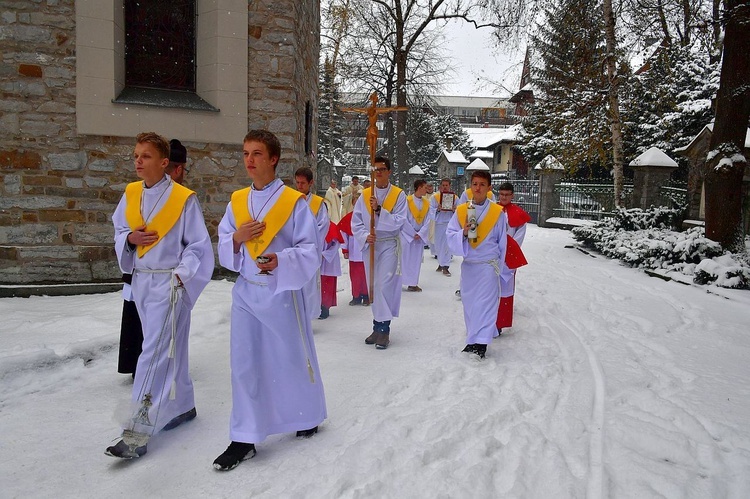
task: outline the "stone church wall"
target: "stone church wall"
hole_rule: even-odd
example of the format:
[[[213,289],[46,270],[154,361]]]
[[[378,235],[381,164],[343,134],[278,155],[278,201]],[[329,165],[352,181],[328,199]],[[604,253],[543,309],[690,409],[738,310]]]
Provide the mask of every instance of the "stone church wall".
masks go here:
[[[85,0],[0,0],[0,284],[79,283],[118,280],[120,272],[114,258],[111,216],[128,182],[137,180],[131,158],[135,138],[109,135],[79,135],[76,128],[76,10]],[[314,157],[305,150],[306,112],[317,115],[317,69],[319,50],[319,13],[317,0],[257,0],[248,2],[248,128],[267,128],[278,135],[283,144],[279,176],[289,178],[298,166],[315,167]],[[229,137],[226,144],[182,141],[188,149],[188,170],[185,185],[197,192],[212,239],[216,242],[217,228],[233,190],[249,185],[242,160],[241,137]],[[313,145],[316,141],[316,119],[308,119],[307,126]]]

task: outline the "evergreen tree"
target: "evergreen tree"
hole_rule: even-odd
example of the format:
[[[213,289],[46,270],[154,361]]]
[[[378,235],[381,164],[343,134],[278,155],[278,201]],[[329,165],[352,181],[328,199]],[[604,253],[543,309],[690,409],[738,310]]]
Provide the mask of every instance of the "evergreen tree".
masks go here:
[[[626,156],[632,158],[652,147],[657,147],[669,153],[688,144],[713,117],[711,102],[718,90],[719,69],[717,63],[711,63],[708,53],[694,50],[688,47],[661,47],[650,61],[649,68],[630,80],[626,105],[627,127]]]
[[[406,130],[407,136],[408,160],[409,167],[418,166],[424,171],[426,179],[431,180],[435,180],[437,176],[437,169],[436,162],[442,149],[440,145],[441,141],[436,132],[432,117],[424,112],[416,110],[409,111]]]
[[[525,143],[520,149],[532,165],[552,153],[571,173],[582,171],[600,174],[602,169],[607,172],[611,156],[611,133],[608,118],[607,83],[605,59],[604,29],[602,11],[598,0],[558,0],[544,14],[545,21],[532,38],[532,47],[539,57],[541,66],[533,69],[536,102],[524,123]]]
[[[343,123],[338,86],[333,79],[327,59],[319,73],[319,81],[318,154],[319,159],[325,158],[333,163],[336,159],[346,166],[344,154],[344,134]],[[338,173],[334,178],[339,178],[343,171]]]
[[[471,139],[468,134],[463,128],[457,118],[450,114],[441,114],[433,117],[432,119],[436,135],[439,142],[439,154],[445,147],[445,141],[446,137],[451,137],[452,143],[452,149],[461,151],[465,158],[467,158],[474,153],[475,149],[472,145]]]

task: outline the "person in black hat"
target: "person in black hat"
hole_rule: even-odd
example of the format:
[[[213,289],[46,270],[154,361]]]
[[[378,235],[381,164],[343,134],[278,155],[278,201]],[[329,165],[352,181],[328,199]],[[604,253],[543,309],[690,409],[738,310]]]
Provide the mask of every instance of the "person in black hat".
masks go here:
[[[143,335],[141,323],[130,286],[132,278],[132,274],[123,274],[122,279],[124,283],[123,290],[123,309],[121,323],[118,363],[117,372],[130,375],[134,378],[139,357],[142,351]],[[183,183],[185,174],[189,172],[186,167],[187,159],[187,150],[178,139],[172,139],[169,143],[170,147],[169,164],[164,170],[178,185]]]
[[[169,141],[170,147],[170,151],[169,164],[164,171],[176,182],[183,185],[185,174],[189,173],[189,171],[186,167],[187,159],[187,150],[178,139],[173,139]]]

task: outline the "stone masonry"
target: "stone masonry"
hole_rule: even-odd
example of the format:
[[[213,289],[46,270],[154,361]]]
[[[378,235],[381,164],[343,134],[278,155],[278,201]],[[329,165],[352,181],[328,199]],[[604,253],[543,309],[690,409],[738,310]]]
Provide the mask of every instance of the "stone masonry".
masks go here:
[[[121,274],[114,258],[111,216],[128,182],[137,180],[131,160],[134,137],[79,135],[76,129],[76,105],[75,0],[0,0],[0,284],[77,283],[115,281]],[[303,165],[315,168],[313,157],[304,151],[306,103],[310,102],[313,117],[317,115],[317,79],[319,48],[319,9],[317,0],[248,0],[248,128],[266,128],[279,135],[283,149],[278,175],[290,179],[294,170]],[[186,185],[197,192],[211,237],[216,241],[218,225],[232,191],[249,185],[243,165],[239,136],[227,144],[185,142],[189,159]],[[316,119],[312,122],[312,144],[316,143]]]

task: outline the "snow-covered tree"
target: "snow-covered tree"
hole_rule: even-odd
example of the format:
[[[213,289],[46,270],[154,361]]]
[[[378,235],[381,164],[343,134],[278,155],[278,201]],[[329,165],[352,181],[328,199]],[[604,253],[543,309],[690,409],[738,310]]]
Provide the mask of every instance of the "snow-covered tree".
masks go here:
[[[417,110],[411,110],[408,116],[406,134],[407,132],[408,164],[409,168],[416,166],[420,167],[426,174],[425,176],[431,180],[435,179],[437,175],[436,162],[441,150],[440,139],[437,135],[432,116]]]
[[[625,107],[626,123],[626,156],[632,158],[653,146],[668,152],[687,145],[713,117],[711,102],[716,95],[718,87],[719,65],[710,62],[708,53],[692,47],[662,46],[650,60],[648,69],[630,79]]]
[[[433,117],[433,122],[436,134],[439,140],[440,146],[439,152],[445,148],[445,138],[450,136],[452,144],[452,149],[461,151],[464,157],[468,158],[476,150],[473,146],[469,135],[463,128],[457,118],[451,114],[440,114]]]
[[[520,148],[531,163],[537,162],[549,154],[553,155],[573,173],[583,170],[594,171],[601,169],[606,171],[611,157],[611,134],[608,117],[608,84],[605,72],[605,46],[602,13],[597,0],[558,0],[545,11],[545,22],[541,23],[532,39],[532,46],[537,57],[536,65],[532,71],[536,102],[524,124],[525,145]]]
[[[407,125],[407,143],[409,163],[409,167],[418,166],[425,171],[425,178],[432,181],[437,180],[437,159],[446,146],[446,138],[450,137],[452,144],[452,149],[461,151],[466,158],[473,153],[475,149],[471,144],[470,136],[462,129],[459,121],[453,116],[448,114],[440,115],[430,115],[413,109],[409,114]]]
[[[343,122],[338,87],[334,81],[332,69],[329,61],[327,58],[319,73],[319,103],[318,108],[319,112],[318,127],[318,157],[333,160],[342,160],[344,145],[344,137]]]

